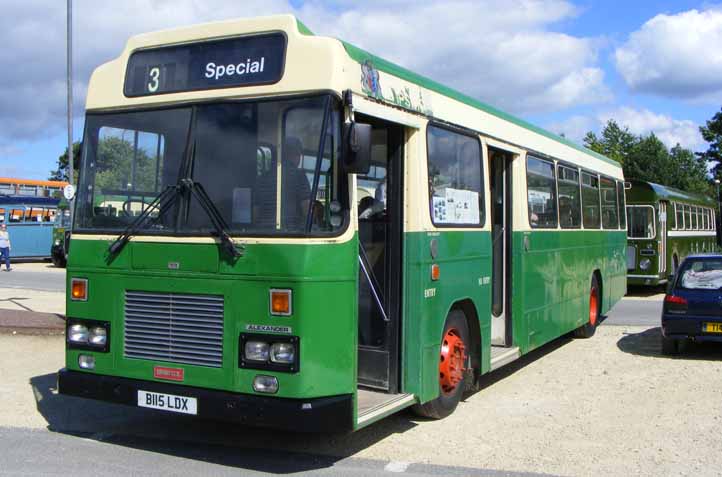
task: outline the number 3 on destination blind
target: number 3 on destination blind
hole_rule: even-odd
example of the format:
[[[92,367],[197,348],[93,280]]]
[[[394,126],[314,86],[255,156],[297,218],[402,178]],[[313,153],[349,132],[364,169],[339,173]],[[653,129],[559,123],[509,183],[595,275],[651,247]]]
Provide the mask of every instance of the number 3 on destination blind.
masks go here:
[[[159,85],[159,81],[160,71],[159,67],[152,67],[149,72],[149,76],[151,80],[147,85],[149,92],[157,92]]]

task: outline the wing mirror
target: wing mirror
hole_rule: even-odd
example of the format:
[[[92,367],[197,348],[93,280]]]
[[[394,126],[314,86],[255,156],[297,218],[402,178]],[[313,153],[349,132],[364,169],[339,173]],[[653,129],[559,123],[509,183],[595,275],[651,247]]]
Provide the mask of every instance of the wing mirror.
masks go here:
[[[371,133],[372,129],[371,125],[352,122],[350,123],[345,123],[343,132],[344,138],[344,168],[347,173],[367,174],[369,172],[371,163]]]

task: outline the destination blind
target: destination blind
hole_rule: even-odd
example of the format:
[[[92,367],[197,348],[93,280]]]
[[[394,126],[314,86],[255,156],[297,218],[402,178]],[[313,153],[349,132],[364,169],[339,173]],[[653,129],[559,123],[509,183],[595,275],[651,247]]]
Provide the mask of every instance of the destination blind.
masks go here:
[[[281,79],[283,73],[285,60],[286,38],[282,33],[269,34],[212,41],[142,50],[132,54],[129,60],[124,89],[124,94],[129,97],[199,90],[275,83]]]

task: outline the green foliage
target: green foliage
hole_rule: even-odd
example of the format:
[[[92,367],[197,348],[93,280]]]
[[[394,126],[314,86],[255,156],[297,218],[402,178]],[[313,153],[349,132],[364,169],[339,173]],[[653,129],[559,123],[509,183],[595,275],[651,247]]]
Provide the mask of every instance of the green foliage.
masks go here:
[[[648,181],[672,187],[689,192],[708,194],[712,193],[712,184],[707,174],[706,159],[696,156],[692,151],[685,149],[678,144],[670,150],[653,133],[646,136],[633,135],[626,127],[622,128],[613,120],[609,120],[599,136],[592,132],[588,132],[584,139],[585,146],[616,161],[621,164],[626,178]],[[722,126],[722,115],[720,115],[720,126]]]
[[[49,180],[64,181],[68,181],[69,177],[68,162],[68,148],[66,147],[62,155],[58,157],[57,164],[57,169],[50,172]],[[78,176],[78,171],[80,166],[81,150],[81,146],[80,142],[73,142],[73,158],[74,178],[74,182],[77,186]]]
[[[722,179],[722,109],[717,113],[713,117],[713,118],[707,121],[705,126],[700,127],[700,131],[705,141],[709,143],[709,147],[707,151],[698,154],[700,159],[714,164],[712,171],[713,176],[718,179]]]

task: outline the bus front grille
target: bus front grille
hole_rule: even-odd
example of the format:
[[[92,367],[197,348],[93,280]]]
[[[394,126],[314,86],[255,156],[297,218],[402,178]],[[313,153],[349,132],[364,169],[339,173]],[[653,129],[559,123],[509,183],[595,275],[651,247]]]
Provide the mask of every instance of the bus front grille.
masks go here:
[[[224,301],[223,296],[125,291],[125,302],[124,357],[129,358],[152,360],[219,368],[222,366]]]
[[[628,270],[632,270],[636,269],[636,247],[632,246],[627,246],[627,268]]]

